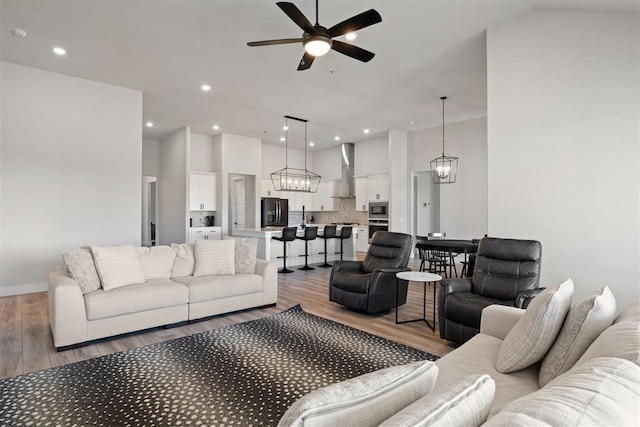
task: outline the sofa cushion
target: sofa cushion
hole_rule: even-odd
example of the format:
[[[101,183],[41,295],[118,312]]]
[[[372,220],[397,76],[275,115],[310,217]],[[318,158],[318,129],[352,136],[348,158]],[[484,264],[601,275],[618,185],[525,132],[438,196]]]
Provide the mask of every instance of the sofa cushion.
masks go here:
[[[258,239],[254,238],[236,237],[226,236],[222,239],[231,239],[235,240],[235,262],[234,262],[236,274],[251,274],[255,273],[257,254]]]
[[[172,243],[171,247],[176,253],[171,274],[171,278],[175,277],[192,276],[194,272],[195,264],[195,245],[191,243],[186,243],[178,244]]]
[[[495,412],[509,402],[539,389],[538,380],[539,369],[537,365],[509,374],[504,374],[497,371],[495,367],[496,360],[502,340],[492,336],[480,333],[464,344],[446,355],[435,362],[439,369],[439,373],[434,392],[441,388],[450,388],[454,384],[472,375],[481,374],[488,374],[495,380],[495,396],[491,406],[491,411]]]
[[[238,275],[215,275],[192,277],[194,276],[176,277],[171,280],[186,285],[189,292],[189,302],[194,303],[260,292],[264,291],[264,282],[262,276],[254,274],[242,274]]]
[[[588,348],[576,363],[575,366],[581,365],[591,359],[598,357],[616,357],[628,360],[640,366],[640,317],[634,315],[634,311],[639,307],[637,303],[632,303],[631,306],[624,310],[621,314],[615,321],[613,325],[603,331]]]
[[[91,250],[89,247],[82,247],[82,248],[66,251],[63,253],[63,257],[70,275],[78,284],[83,294],[97,290],[102,287],[99,275],[98,274]]]
[[[195,260],[194,277],[209,275],[229,275],[235,273],[235,240],[198,240],[195,244]]]
[[[556,340],[543,361],[540,371],[540,386],[544,387],[550,380],[567,371],[575,364],[585,351],[600,334],[613,323],[616,311],[616,300],[609,288],[605,287],[571,307],[568,315]]]
[[[454,427],[465,426],[472,427],[482,425],[487,419],[495,391],[495,381],[488,375],[475,375],[467,378],[449,388],[442,388],[431,392],[422,398],[402,410],[381,424],[380,427],[423,427],[435,425],[442,427]]]
[[[563,324],[571,305],[574,287],[573,283],[570,279],[561,284],[547,288],[535,297],[531,302],[522,317],[505,338],[500,348],[496,364],[497,371],[504,373],[513,372],[530,366],[542,359],[553,344]]]
[[[617,324],[628,321],[636,321],[636,322],[640,321],[640,298],[633,301],[623,309],[623,311],[618,315],[614,321],[614,324]]]
[[[348,270],[338,270],[334,272],[332,286],[334,286],[345,291],[364,294],[367,293],[368,285],[371,275],[371,273],[365,273]]]
[[[572,369],[551,381],[548,385],[536,392],[508,404],[498,413],[488,420],[485,426],[530,426],[534,425],[555,426],[640,426],[638,407],[640,399],[640,367],[623,359],[613,358],[597,358]]]
[[[96,246],[91,247],[97,270],[101,280],[103,289],[107,291],[128,285],[142,283],[145,279],[136,250],[132,245],[125,245],[121,246],[110,246],[106,247]]]
[[[482,310],[487,306],[495,304],[513,306],[509,301],[499,300],[483,296],[475,293],[458,292],[454,292],[447,295],[445,303],[445,317],[449,320],[473,328],[477,328],[481,321]]]
[[[183,285],[167,279],[153,279],[143,283],[119,288],[109,291],[99,290],[89,293],[84,296],[88,320],[94,320],[106,318],[179,305],[184,305],[188,303],[188,289]]]
[[[136,248],[145,280],[160,278],[170,279],[176,253],[173,248],[166,246],[154,246],[152,247],[138,247]]]
[[[323,426],[376,426],[403,408],[432,390],[438,374],[438,368],[430,361],[421,361],[379,370],[312,391],[294,403],[285,413],[278,425],[279,427],[292,426],[300,427]]]

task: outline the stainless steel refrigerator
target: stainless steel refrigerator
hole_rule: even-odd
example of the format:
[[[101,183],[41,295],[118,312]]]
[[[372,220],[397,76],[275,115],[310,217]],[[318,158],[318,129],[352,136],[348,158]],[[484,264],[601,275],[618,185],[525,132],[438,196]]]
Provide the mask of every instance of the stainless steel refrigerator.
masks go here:
[[[270,198],[262,198],[261,203],[261,227],[273,227],[280,226],[284,227],[288,225],[288,199]]]

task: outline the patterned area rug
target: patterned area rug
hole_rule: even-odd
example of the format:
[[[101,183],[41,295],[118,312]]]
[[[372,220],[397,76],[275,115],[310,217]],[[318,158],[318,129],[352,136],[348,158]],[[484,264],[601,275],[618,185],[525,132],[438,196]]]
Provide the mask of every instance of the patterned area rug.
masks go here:
[[[290,405],[305,394],[320,387],[390,366],[421,360],[437,360],[435,356],[329,320],[307,313],[299,305],[273,316],[106,356],[0,381],[0,425],[124,426],[259,426],[276,425]]]

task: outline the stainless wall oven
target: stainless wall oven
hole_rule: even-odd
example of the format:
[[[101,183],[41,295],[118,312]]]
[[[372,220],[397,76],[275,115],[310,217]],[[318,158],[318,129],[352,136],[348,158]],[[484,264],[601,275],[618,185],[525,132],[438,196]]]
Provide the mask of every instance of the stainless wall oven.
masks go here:
[[[368,228],[369,240],[370,242],[372,238],[374,233],[378,231],[388,231],[388,219],[385,220],[381,219],[372,219],[370,218],[368,222]]]

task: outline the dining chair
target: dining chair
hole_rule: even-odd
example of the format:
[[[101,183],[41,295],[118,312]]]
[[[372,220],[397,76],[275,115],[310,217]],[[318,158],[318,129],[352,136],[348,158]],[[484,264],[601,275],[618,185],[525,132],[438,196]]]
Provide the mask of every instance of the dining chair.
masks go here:
[[[428,271],[436,274],[443,273],[446,277],[447,273],[447,267],[449,264],[449,252],[439,249],[428,249],[427,252]],[[446,237],[446,233],[442,232],[433,232],[427,234],[427,240],[444,240]]]

